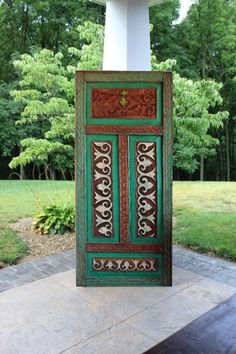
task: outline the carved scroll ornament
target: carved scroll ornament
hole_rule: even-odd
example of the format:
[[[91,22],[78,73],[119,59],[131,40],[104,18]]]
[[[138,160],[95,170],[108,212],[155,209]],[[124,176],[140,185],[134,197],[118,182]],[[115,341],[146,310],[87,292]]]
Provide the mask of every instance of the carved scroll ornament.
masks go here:
[[[97,257],[92,260],[93,271],[119,272],[157,272],[158,270],[158,262],[157,258],[97,258]]]
[[[92,143],[93,169],[93,211],[94,209],[93,217],[94,237],[102,237],[109,238],[113,237],[113,207],[112,184],[112,142],[108,141],[100,142],[102,141],[97,141]]]
[[[124,89],[114,88],[98,88],[96,89],[92,89],[92,118],[109,118],[126,119],[130,118],[143,119],[152,119],[156,118],[157,107],[156,102],[156,88],[128,88]]]

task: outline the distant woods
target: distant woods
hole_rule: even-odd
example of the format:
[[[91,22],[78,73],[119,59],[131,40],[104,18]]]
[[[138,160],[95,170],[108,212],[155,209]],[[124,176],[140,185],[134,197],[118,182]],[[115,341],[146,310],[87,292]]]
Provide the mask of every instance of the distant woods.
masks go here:
[[[32,0],[28,1],[16,0],[1,0],[0,5],[0,138],[0,178],[7,178],[11,174],[12,178],[57,179],[73,179],[74,175],[73,149],[74,143],[74,70],[78,67],[85,69],[101,69],[104,16],[105,8],[88,1],[76,0]],[[236,179],[236,51],[236,0],[199,0],[191,8],[186,18],[181,24],[175,25],[179,10],[179,0],[174,0],[150,9],[151,35],[151,46],[153,57],[153,69],[174,69],[175,96],[174,109],[174,175],[176,179],[231,180]]]

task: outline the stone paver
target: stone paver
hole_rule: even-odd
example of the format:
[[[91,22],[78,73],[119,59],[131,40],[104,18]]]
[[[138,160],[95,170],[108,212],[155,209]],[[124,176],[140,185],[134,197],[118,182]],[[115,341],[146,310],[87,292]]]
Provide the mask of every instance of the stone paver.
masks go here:
[[[49,276],[75,268],[75,250],[68,250],[61,253],[54,255],[40,258],[27,263],[20,264],[15,266],[8,267],[4,269],[0,270],[0,292],[44,278],[49,277]],[[207,256],[176,246],[173,247],[174,264],[176,266],[182,268],[231,286],[236,287],[236,263],[225,261],[221,259]]]
[[[190,250],[184,249],[185,248],[175,246],[173,249],[174,265],[194,272],[204,276],[231,286],[236,287],[236,263],[223,260],[223,259],[208,256],[194,252]]]
[[[123,287],[87,288],[75,286],[75,271],[71,270],[53,275],[1,293],[0,298],[0,353],[9,354],[91,354],[125,354],[140,354],[213,308],[236,292],[235,288],[217,282],[190,271],[174,267],[174,282],[173,287]]]
[[[175,246],[173,251],[174,261],[173,287],[145,287],[131,288],[127,287],[87,288],[75,286],[75,250],[66,251],[56,255],[36,259],[28,263],[21,264],[0,270],[0,353],[9,354],[78,354],[119,354],[123,353],[140,354],[152,347],[216,306],[236,292],[236,264],[216,258],[206,256]]]
[[[58,254],[37,259],[30,262],[17,265],[5,268],[0,271],[0,292],[22,285],[50,276],[54,274],[70,270],[75,268],[75,250],[68,250]]]

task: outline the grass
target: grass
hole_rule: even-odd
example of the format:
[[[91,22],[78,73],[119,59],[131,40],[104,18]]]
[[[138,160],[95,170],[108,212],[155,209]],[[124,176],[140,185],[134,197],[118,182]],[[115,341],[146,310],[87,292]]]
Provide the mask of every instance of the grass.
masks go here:
[[[218,182],[174,182],[174,215],[175,219],[174,236],[174,241],[179,244],[186,246],[201,252],[207,252],[236,261],[236,183]],[[61,204],[73,201],[74,197],[74,182],[66,181],[6,181],[0,180],[0,261],[11,263],[15,263],[27,250],[27,246],[17,237],[16,233],[8,228],[8,223],[13,222],[21,218],[33,215],[44,206],[51,204]]]
[[[8,224],[22,218],[34,215],[38,211],[44,206],[51,204],[61,204],[73,201],[74,195],[74,182],[66,181],[34,181],[4,180],[0,180],[0,262],[13,264],[26,253],[28,248],[26,244],[17,236],[16,232],[9,229]]]
[[[20,218],[31,216],[44,206],[54,203],[65,203],[73,201],[74,197],[74,182],[68,181],[32,181],[24,180],[26,181],[12,180],[8,181],[4,180],[0,180],[0,225],[16,221]]]
[[[209,253],[232,260],[236,261],[236,183],[232,182],[174,182],[174,214],[175,218],[174,237],[175,242],[191,248],[200,252]]]
[[[20,239],[17,235],[17,233],[9,228],[3,228],[0,232],[0,260],[2,263],[15,264],[18,259],[25,255],[28,249],[28,248],[27,244]]]

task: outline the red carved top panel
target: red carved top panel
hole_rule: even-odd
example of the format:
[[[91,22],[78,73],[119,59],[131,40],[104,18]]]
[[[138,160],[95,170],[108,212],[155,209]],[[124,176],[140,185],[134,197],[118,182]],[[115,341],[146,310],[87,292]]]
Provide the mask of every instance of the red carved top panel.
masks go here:
[[[152,119],[156,118],[157,107],[156,100],[156,88],[124,88],[126,89],[118,88],[97,88],[92,90],[92,118],[112,118],[125,119],[129,118],[138,119],[143,119],[145,118]]]

